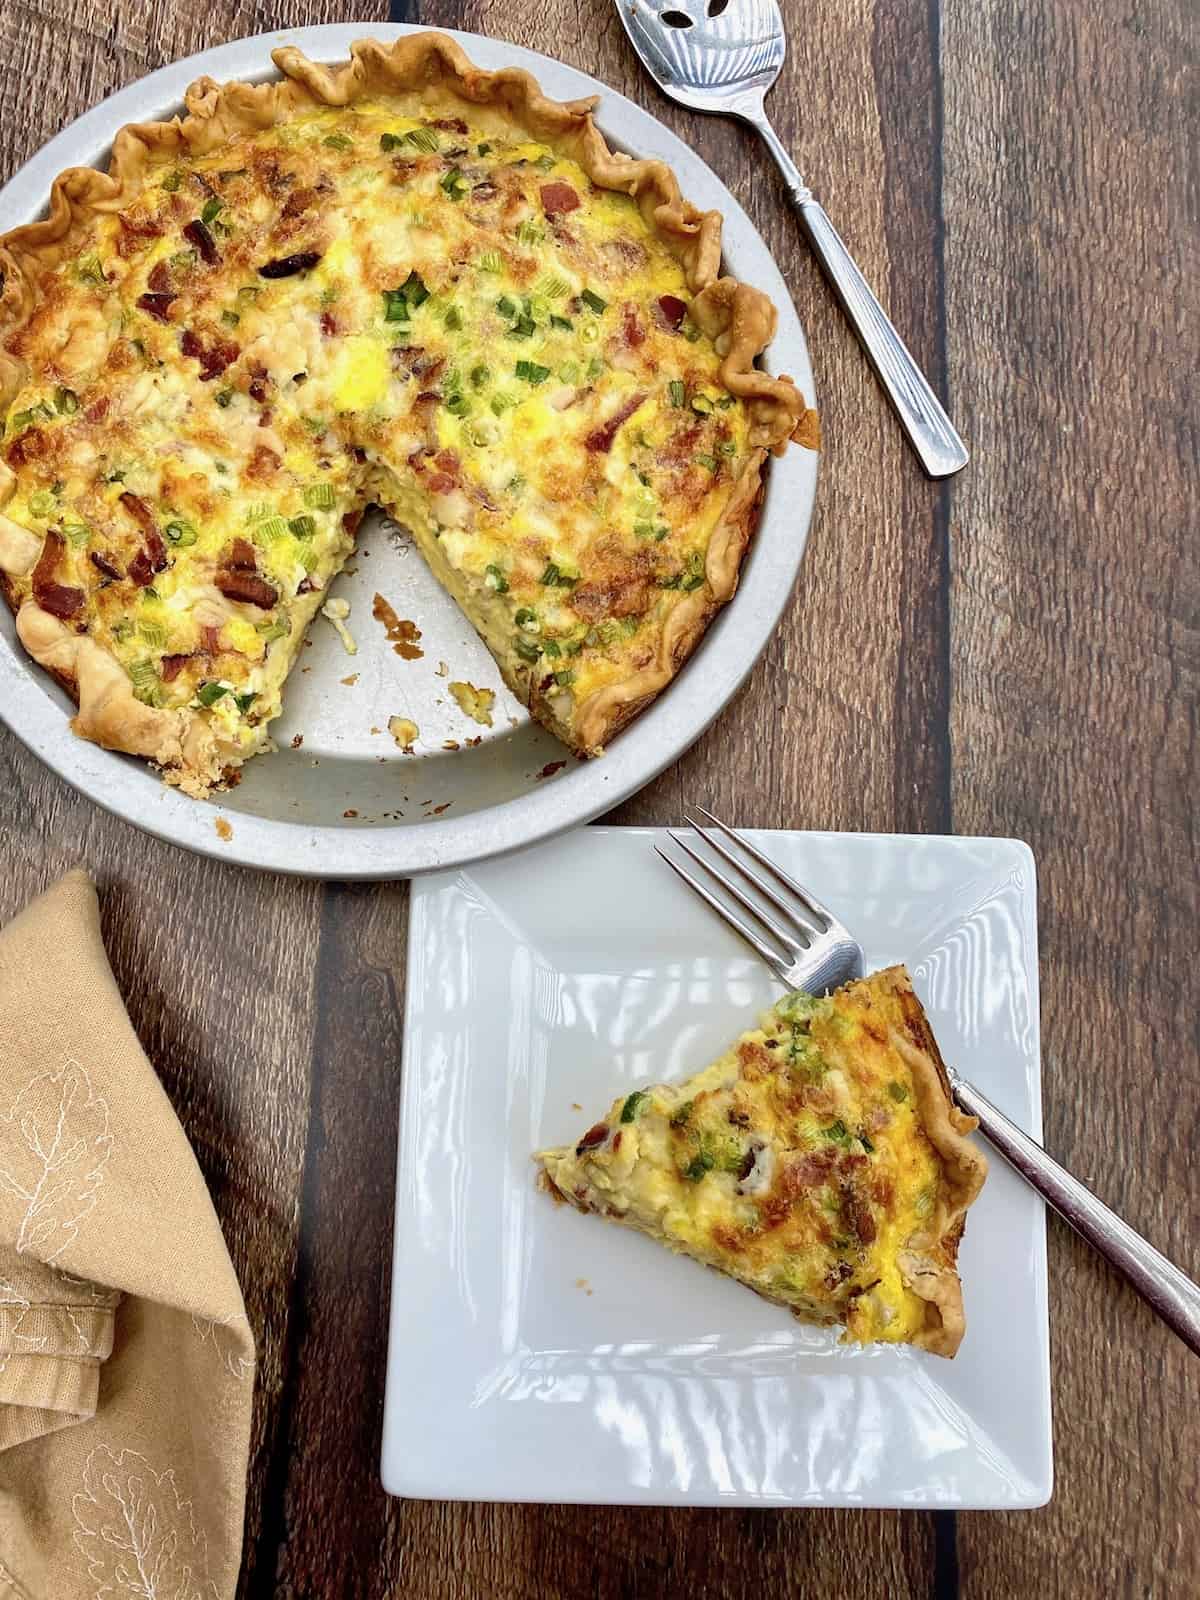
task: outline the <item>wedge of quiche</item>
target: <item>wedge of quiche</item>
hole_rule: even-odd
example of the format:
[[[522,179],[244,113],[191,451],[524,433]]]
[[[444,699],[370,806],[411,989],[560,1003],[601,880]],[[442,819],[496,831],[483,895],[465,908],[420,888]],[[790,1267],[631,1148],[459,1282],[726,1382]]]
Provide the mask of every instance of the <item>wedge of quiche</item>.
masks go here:
[[[936,1041],[904,967],[897,966],[847,985],[825,999],[794,992],[781,1001],[712,1065],[684,1083],[638,1089],[624,1096],[572,1146],[539,1152],[542,1183],[554,1197],[636,1228],[678,1252],[725,1273],[810,1323],[844,1325],[844,1342],[910,1343],[944,1357],[954,1356],[966,1328],[956,1257],[966,1214],[986,1179],[986,1159],[967,1137],[977,1124],[954,1106]]]
[[[760,291],[720,275],[720,215],[689,206],[666,165],[612,153],[594,124],[592,102],[552,103],[525,71],[479,72],[452,39],[431,33],[355,45],[349,63],[329,69],[286,47],[274,52],[282,82],[191,86],[185,117],[119,132],[108,173],[75,168],[55,182],[47,218],[0,237],[0,580],[26,649],[77,697],[80,735],[157,762],[171,782],[202,795],[262,748],[305,630],[350,551],[364,507],[378,503],[411,529],[426,560],[475,625],[516,695],[574,750],[592,755],[669,682],[734,588],[758,507],[764,461],[795,435],[815,446],[817,422],[793,383],[754,365],[775,329],[775,309]]]

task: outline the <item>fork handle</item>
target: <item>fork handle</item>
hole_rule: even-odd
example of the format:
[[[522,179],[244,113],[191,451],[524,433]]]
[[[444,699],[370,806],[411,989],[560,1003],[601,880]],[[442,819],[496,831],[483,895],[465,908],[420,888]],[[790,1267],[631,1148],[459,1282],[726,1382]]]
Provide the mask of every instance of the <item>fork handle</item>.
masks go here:
[[[823,207],[812,195],[765,115],[750,119],[767,144],[784,177],[790,199],[807,234],[812,249],[880,381],[902,427],[928,476],[935,479],[952,476],[968,464],[969,453],[924,375],[875,296]]]
[[[1196,1355],[1200,1355],[1200,1287],[1114,1213],[971,1084],[952,1073],[951,1085],[956,1101],[966,1111],[979,1118],[980,1130],[1022,1177],[1033,1186],[1056,1211],[1123,1276]]]

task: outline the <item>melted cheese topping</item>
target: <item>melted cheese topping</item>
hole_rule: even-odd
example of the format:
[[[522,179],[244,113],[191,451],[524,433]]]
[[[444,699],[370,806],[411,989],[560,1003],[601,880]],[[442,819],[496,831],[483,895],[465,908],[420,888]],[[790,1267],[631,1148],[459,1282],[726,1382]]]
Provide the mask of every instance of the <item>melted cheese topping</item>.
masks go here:
[[[409,525],[433,566],[483,634],[513,688],[570,739],[573,710],[592,692],[652,662],[671,610],[705,581],[706,548],[748,452],[745,409],[719,382],[719,355],[690,319],[683,270],[628,197],[594,188],[576,162],[518,132],[501,114],[434,91],[308,113],[195,159],[151,168],[142,195],[120,214],[101,217],[77,257],[42,275],[36,312],[7,342],[30,376],[4,417],[3,451],[17,478],[7,522],[46,540],[40,562],[13,585],[113,653],[146,704],[199,709],[234,750],[260,748],[305,628],[350,550],[361,507],[375,500]]]
[[[889,1028],[904,1028],[903,1009],[885,983],[867,979],[820,1000],[798,993],[785,998],[708,1069],[679,1086],[658,1085],[621,1099],[573,1148],[543,1152],[539,1158],[558,1192],[583,1207],[617,1217],[785,1304],[808,1321],[845,1324],[848,1340],[906,1342],[926,1324],[927,1304],[904,1284],[898,1258],[933,1218],[942,1181],[941,1161],[922,1128],[909,1069],[889,1041]]]

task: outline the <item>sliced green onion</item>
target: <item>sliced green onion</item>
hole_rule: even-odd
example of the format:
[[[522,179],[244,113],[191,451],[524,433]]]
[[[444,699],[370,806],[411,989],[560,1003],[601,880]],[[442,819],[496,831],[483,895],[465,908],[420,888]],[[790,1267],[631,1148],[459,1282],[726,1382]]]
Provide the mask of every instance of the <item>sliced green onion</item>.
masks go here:
[[[300,540],[305,540],[312,537],[316,530],[316,523],[314,518],[307,514],[303,514],[291,518],[288,523],[288,528],[294,537]]]
[[[158,686],[158,673],[155,663],[148,658],[131,664],[127,668],[128,674],[136,689],[151,688]]]
[[[496,309],[506,318],[514,318],[519,314],[517,305],[509,296],[505,295],[499,298],[496,303]]]
[[[228,408],[232,401],[234,392],[231,388],[225,388],[218,391],[214,396],[214,401],[218,407],[224,409]]]
[[[527,607],[521,607],[516,613],[514,619],[518,627],[529,633],[540,633],[541,625],[535,610]]]
[[[518,656],[523,660],[531,664],[536,663],[540,657],[542,652],[539,646],[518,636],[515,642],[515,649]]]
[[[549,658],[559,658],[562,653],[561,647],[557,641],[553,639],[544,639],[543,644],[544,654]]]
[[[236,311],[228,310],[224,310],[221,314],[221,320],[224,325],[230,327],[236,327],[240,321],[240,316]]]
[[[546,154],[539,158],[534,164],[537,169],[546,172],[550,172],[557,163],[557,158],[550,154]]]
[[[608,303],[589,289],[585,289],[581,292],[580,299],[586,307],[598,315],[604,312]]]
[[[568,362],[559,367],[557,375],[562,382],[570,384],[577,381],[579,374],[578,364],[574,362]]]
[[[168,192],[176,192],[180,188],[181,182],[181,173],[177,170],[171,170],[162,178],[161,187]]]
[[[325,137],[322,142],[324,146],[344,152],[354,149],[353,141],[345,135],[340,133],[334,133]]]
[[[410,315],[409,303],[403,289],[382,290],[382,295],[384,303],[384,320],[389,323],[400,322],[408,322]]]
[[[76,522],[63,525],[63,535],[71,545],[78,548],[87,544],[91,536],[91,530],[89,526],[83,523]]]
[[[730,457],[735,456],[737,449],[736,443],[730,439],[718,440],[717,449],[719,455]]]
[[[499,566],[490,563],[485,569],[484,581],[486,586],[496,593],[501,594],[508,592],[509,586],[507,578]]]
[[[384,153],[392,153],[406,142],[406,135],[384,132],[379,139],[380,150]]]
[[[32,514],[39,518],[49,517],[56,510],[57,502],[55,497],[50,490],[44,489],[35,492],[29,496],[28,505]]]
[[[446,311],[443,319],[445,328],[450,331],[459,331],[463,326],[462,314],[459,309],[452,305]]]
[[[171,521],[165,525],[163,532],[169,543],[181,547],[188,547],[194,545],[197,541],[197,533],[195,529],[190,523],[180,519]]]
[[[522,243],[533,245],[540,243],[544,237],[544,230],[535,222],[531,219],[524,219],[518,226],[516,230],[516,236]]]
[[[505,411],[514,407],[520,403],[517,398],[503,392],[498,392],[491,398],[490,407],[494,415],[501,417]]]
[[[254,531],[256,536],[269,541],[274,541],[287,535],[289,531],[289,525],[283,517],[275,515],[264,520],[256,526]]]
[[[237,294],[237,300],[242,303],[251,302],[257,299],[261,292],[261,285],[247,285],[238,289]]]
[[[642,1102],[648,1098],[647,1092],[638,1090],[628,1095],[622,1107],[619,1120],[623,1124],[629,1124],[633,1122],[637,1115]]]
[[[556,684],[560,687],[568,687],[576,681],[576,672],[572,669],[556,670],[553,675]]]
[[[303,499],[305,504],[311,508],[326,510],[332,510],[336,501],[332,485],[326,482],[319,482],[305,487],[303,491]]]
[[[895,1103],[902,1103],[908,1099],[908,1091],[907,1087],[898,1081],[893,1080],[888,1083],[887,1090],[889,1096]]]
[[[686,386],[682,380],[671,380],[668,385],[668,391],[672,407],[681,408],[685,404],[686,394]]]
[[[421,277],[416,271],[412,270],[402,286],[400,291],[405,297],[408,303],[414,310],[423,304],[430,297],[429,292]]]
[[[430,128],[424,126],[410,131],[406,136],[408,142],[416,148],[427,153],[432,153],[438,151],[439,143],[436,132]]]
[[[104,285],[107,281],[98,255],[94,252],[80,256],[76,263],[76,273],[80,281],[96,285]]]
[[[216,682],[206,682],[197,689],[196,696],[202,705],[210,707],[224,696],[230,692],[227,686]]]
[[[685,321],[682,330],[684,338],[689,342],[694,343],[699,341],[701,337],[701,331],[692,323]]]
[[[459,167],[452,167],[444,175],[439,182],[439,186],[452,201],[459,201],[467,191],[468,185]]]
[[[445,408],[450,414],[461,418],[469,414],[470,408],[470,403],[467,397],[460,392],[455,392],[448,395],[444,402]]]
[[[480,388],[490,382],[491,374],[490,370],[485,364],[477,364],[470,372],[470,381],[473,387]]]
[[[77,395],[68,388],[61,386],[55,390],[55,404],[59,413],[65,415],[73,415],[79,410],[79,401]]]
[[[494,250],[490,250],[480,254],[477,260],[477,266],[482,271],[501,275],[504,269],[503,259],[499,252]]]
[[[561,299],[570,293],[570,286],[566,279],[558,275],[550,274],[542,278],[535,286],[535,292],[548,300]]]
[[[551,327],[567,330],[571,330],[574,324],[568,319],[557,314],[552,313],[549,317],[549,323]]]
[[[720,464],[716,457],[711,454],[698,454],[693,457],[693,462],[704,467],[715,475],[719,472]]]
[[[544,586],[572,588],[580,581],[578,577],[564,574],[554,562],[548,562],[539,581]]]
[[[288,624],[281,621],[272,621],[256,625],[256,631],[263,639],[265,643],[270,643],[277,639],[287,637],[290,631]]]
[[[214,196],[206,201],[201,213],[201,220],[206,227],[211,225],[224,207],[224,202],[220,197]]]
[[[256,692],[249,692],[235,695],[235,700],[240,713],[245,714],[250,708],[257,697]]]
[[[551,374],[551,368],[526,360],[521,360],[516,363],[514,370],[516,377],[525,381],[532,386],[541,385]]]
[[[713,401],[707,396],[702,393],[695,393],[690,400],[691,409],[699,415],[710,415],[714,408]]]
[[[491,152],[493,146],[488,142],[481,142],[476,147],[476,155],[483,156]]]
[[[137,626],[137,631],[142,640],[152,648],[159,649],[165,648],[168,636],[167,628],[163,624],[148,620],[141,620]]]

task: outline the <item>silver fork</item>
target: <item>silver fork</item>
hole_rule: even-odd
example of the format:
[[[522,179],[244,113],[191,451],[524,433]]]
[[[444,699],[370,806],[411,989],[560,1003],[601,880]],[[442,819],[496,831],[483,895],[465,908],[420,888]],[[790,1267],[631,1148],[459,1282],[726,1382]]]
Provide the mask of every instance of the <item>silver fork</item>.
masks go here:
[[[677,829],[667,831],[700,871],[701,876],[662,849],[655,847],[673,871],[749,944],[788,987],[819,994],[863,973],[862,947],[832,912],[751,842],[702,807],[695,806],[707,827],[685,811],[685,820],[697,836],[726,865],[720,865]],[[1200,1288],[1098,1199],[959,1073],[946,1067],[952,1093],[963,1110],[978,1118],[981,1130],[1000,1153],[1086,1241],[1102,1254],[1196,1354],[1200,1354]],[[744,915],[715,892],[706,879],[719,886]],[[747,893],[743,883],[753,885],[758,902]]]
[[[813,252],[842,305],[925,472],[934,479],[960,472],[970,455],[938,399],[866,281],[827,214],[806,185],[768,119],[763,101],[783,65],[787,45],[777,0],[614,0],[624,28],[640,59],[665,94],[693,110],[735,116],[755,127],[775,159]]]

